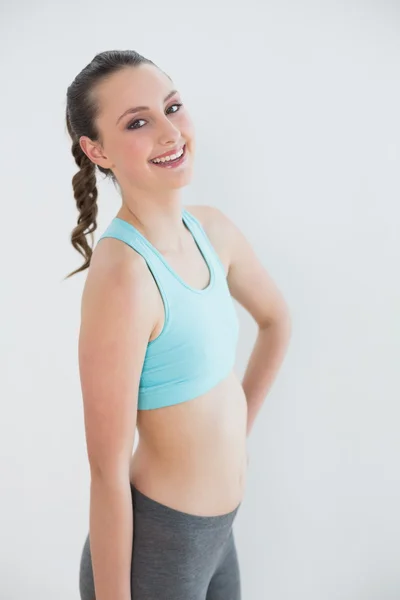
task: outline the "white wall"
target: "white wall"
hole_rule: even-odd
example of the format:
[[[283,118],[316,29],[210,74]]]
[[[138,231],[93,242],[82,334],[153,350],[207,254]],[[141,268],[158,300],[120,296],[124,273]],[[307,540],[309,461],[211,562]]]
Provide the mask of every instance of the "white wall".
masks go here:
[[[291,311],[294,329],[289,352],[249,438],[250,466],[246,496],[235,526],[245,600],[396,600],[400,597],[399,548],[399,412],[400,302],[399,263],[400,5],[393,2],[270,2],[250,0],[243,6],[223,0],[208,3],[176,2],[82,2],[47,3],[3,3],[0,28],[1,78],[1,326],[0,598],[6,600],[78,600],[78,561],[88,525],[89,481],[77,361],[80,296],[85,277],[83,273],[63,283],[62,277],[82,263],[68,240],[77,216],[70,182],[75,169],[64,124],[65,91],[74,77],[100,50],[134,48],[171,74],[196,122],[197,159],[193,184],[184,190],[183,202],[216,204],[240,225],[285,296]],[[102,182],[100,187],[100,232],[119,208],[119,198],[112,185]],[[242,327],[237,368],[242,373],[256,332],[249,316],[238,306]]]

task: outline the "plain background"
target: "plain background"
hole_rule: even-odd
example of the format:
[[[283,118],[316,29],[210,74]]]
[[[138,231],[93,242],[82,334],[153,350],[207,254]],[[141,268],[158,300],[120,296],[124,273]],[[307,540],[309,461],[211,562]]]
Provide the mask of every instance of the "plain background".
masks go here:
[[[197,148],[194,179],[181,193],[185,204],[213,204],[227,213],[244,232],[288,301],[293,321],[293,335],[285,360],[249,437],[250,462],[246,495],[235,528],[242,573],[243,600],[399,600],[400,594],[399,360],[400,356],[399,267],[400,4],[393,1],[298,2],[249,0],[245,3],[215,2],[63,2],[2,2],[0,23],[1,77],[1,370],[0,599],[78,600],[78,565],[89,517],[89,479],[77,358],[80,297],[86,274],[64,282],[63,277],[82,263],[68,239],[77,217],[70,179],[76,171],[65,126],[65,92],[74,77],[99,51],[132,48],[151,59],[172,76],[196,124]],[[120,199],[112,184],[99,181],[99,226],[95,241],[119,208]],[[237,357],[237,372],[242,374],[256,333],[251,317],[237,306],[242,328]]]

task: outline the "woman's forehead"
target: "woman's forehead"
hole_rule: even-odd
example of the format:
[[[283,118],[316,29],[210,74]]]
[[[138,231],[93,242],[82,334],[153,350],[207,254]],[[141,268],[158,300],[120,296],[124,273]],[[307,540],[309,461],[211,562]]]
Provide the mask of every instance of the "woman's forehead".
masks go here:
[[[125,110],[129,108],[128,104],[134,106],[152,106],[164,101],[165,96],[172,90],[173,85],[171,81],[162,71],[151,65],[141,65],[138,67],[127,67],[115,73],[102,82],[98,88],[98,98],[103,108],[109,108],[117,113],[116,118]]]

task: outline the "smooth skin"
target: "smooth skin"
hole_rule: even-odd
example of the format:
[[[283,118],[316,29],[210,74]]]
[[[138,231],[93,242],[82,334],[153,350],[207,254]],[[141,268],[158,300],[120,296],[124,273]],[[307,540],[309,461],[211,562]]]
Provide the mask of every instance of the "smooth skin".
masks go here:
[[[133,523],[130,482],[145,494],[173,508],[196,515],[218,515],[233,510],[244,497],[247,461],[247,436],[282,361],[290,334],[289,312],[282,295],[239,228],[221,210],[209,205],[184,207],[201,222],[225,269],[231,294],[250,314],[258,326],[258,337],[242,383],[234,371],[213,389],[193,400],[158,409],[137,411],[137,399],[140,377],[148,341],[157,337],[163,326],[164,308],[158,289],[144,259],[120,240],[105,237],[95,248],[83,292],[79,344],[79,358],[87,447],[91,476],[90,519],[91,550],[97,600],[130,600],[130,576]],[[181,221],[180,189],[191,180],[194,149],[194,127],[186,110],[170,111],[171,106],[182,99],[176,94],[164,105],[164,99],[173,87],[169,78],[153,67],[147,65],[117,73],[97,90],[102,110],[98,122],[103,134],[103,145],[81,137],[81,146],[94,162],[113,169],[121,187],[123,204],[117,216],[132,222],[164,256],[174,270],[192,287],[205,288],[209,278],[208,269],[191,235]],[[162,169],[151,164],[148,160],[183,142],[187,144],[187,162],[181,169]],[[150,110],[124,116],[116,126],[116,120],[129,106],[148,105]],[[136,119],[144,119],[142,127],[135,130],[125,128]],[[136,428],[139,434],[139,443],[133,455]]]

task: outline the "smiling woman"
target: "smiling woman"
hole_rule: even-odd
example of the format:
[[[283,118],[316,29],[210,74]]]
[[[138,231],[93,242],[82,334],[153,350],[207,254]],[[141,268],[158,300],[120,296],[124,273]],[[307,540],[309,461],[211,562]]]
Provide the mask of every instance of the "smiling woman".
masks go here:
[[[288,318],[284,300],[238,228],[219,210],[209,205],[182,207],[180,196],[182,188],[191,181],[195,146],[194,127],[182,98],[168,76],[151,62],[134,51],[112,51],[99,54],[79,73],[67,90],[67,127],[72,139],[72,152],[79,169],[71,181],[79,216],[71,237],[72,244],[85,258],[84,264],[70,275],[88,269],[82,298],[79,359],[87,448],[91,476],[89,532],[83,544],[79,575],[81,600],[148,600],[153,597],[180,600],[241,600],[241,581],[233,525],[244,495],[247,463],[246,438],[285,348],[288,337]],[[121,193],[122,204],[93,249],[85,239],[97,229],[97,202],[96,169],[117,183]],[[259,325],[259,335],[242,385],[235,371],[235,358],[240,328],[233,299],[247,309]],[[133,453],[136,429],[140,442]],[[266,355],[273,366],[266,365]]]
[[[72,152],[80,171],[73,177],[73,187],[80,218],[71,235],[71,241],[75,249],[83,255],[85,261],[82,266],[68,275],[71,276],[89,267],[92,251],[86,237],[97,229],[97,193],[95,173],[96,168],[119,187],[122,195],[129,193],[131,197],[147,194],[165,195],[165,185],[174,193],[190,181],[195,148],[193,124],[177,90],[171,84],[171,79],[150,60],[133,51],[111,51],[97,56],[82,71],[68,88],[67,125],[72,141]],[[159,177],[160,173],[168,173],[169,181]],[[124,203],[127,207],[133,203],[128,198]],[[138,103],[133,106],[131,100],[136,98]],[[160,162],[151,162],[157,158],[161,158]],[[183,150],[182,157],[175,155]],[[97,99],[93,103],[94,93]],[[163,169],[154,169],[154,165]]]

